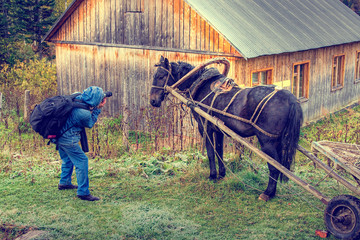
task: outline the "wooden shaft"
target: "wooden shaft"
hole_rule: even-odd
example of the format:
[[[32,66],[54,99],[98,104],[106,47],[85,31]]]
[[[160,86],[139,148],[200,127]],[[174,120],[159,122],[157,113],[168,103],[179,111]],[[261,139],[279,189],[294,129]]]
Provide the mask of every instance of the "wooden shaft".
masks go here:
[[[318,166],[321,168],[332,177],[341,183],[346,187],[355,193],[359,195],[360,195],[360,190],[347,181],[336,173],[336,172],[332,171],[334,170],[328,166],[321,161],[315,156],[304,148],[302,146],[298,145],[297,149],[311,160]]]
[[[208,61],[199,65],[189,72],[183,77],[174,84],[171,86],[174,90],[175,89],[185,81],[189,79],[192,75],[199,71],[203,68],[211,64],[216,63],[221,63],[225,65],[225,68],[222,74],[225,76],[227,76],[230,67],[230,63],[227,59],[223,57],[218,57],[220,58],[215,58],[211,59]]]
[[[299,185],[312,194],[322,202],[327,205],[330,199],[325,196],[320,192],[304,181],[295,175],[275,160],[263,152],[243,138],[236,133],[225,125],[222,121],[212,116],[205,112],[197,106],[191,106],[192,109],[200,115],[218,127],[232,138],[251,150],[266,161],[277,169],[290,179]],[[166,90],[172,94],[181,101],[186,104],[192,103],[191,102],[173,89],[172,87],[166,86]]]

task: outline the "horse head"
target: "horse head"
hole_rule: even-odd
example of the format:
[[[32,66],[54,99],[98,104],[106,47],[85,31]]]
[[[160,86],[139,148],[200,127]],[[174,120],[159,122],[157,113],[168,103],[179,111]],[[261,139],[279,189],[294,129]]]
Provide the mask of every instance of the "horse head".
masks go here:
[[[150,93],[150,104],[155,107],[160,107],[162,100],[163,102],[167,93],[166,90],[166,86],[171,86],[188,73],[195,68],[194,66],[188,63],[179,61],[180,62],[172,62],[170,63],[168,59],[161,56],[160,62],[154,66],[158,68],[155,72],[152,87]],[[177,88],[182,91],[188,89],[194,81],[196,79],[200,76],[204,69],[198,72],[197,72],[190,78],[185,82],[181,83]]]
[[[166,93],[166,91],[165,87],[174,83],[174,78],[171,73],[172,69],[168,59],[161,56],[160,62],[154,66],[157,67],[157,68],[154,75],[152,87],[150,93],[150,104],[154,107],[159,107],[161,106],[161,102],[165,99]]]

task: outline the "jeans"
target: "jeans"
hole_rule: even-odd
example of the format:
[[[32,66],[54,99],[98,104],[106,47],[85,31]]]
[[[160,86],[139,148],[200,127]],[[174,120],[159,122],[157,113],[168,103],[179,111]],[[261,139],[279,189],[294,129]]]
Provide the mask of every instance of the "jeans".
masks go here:
[[[73,171],[74,165],[76,174],[78,187],[77,191],[77,195],[89,195],[90,193],[89,189],[88,166],[88,158],[82,150],[80,145],[78,144],[80,137],[77,131],[71,134],[70,132],[65,134],[58,140],[59,154],[62,160],[61,173],[61,178],[59,184],[66,185],[71,185],[71,178]]]

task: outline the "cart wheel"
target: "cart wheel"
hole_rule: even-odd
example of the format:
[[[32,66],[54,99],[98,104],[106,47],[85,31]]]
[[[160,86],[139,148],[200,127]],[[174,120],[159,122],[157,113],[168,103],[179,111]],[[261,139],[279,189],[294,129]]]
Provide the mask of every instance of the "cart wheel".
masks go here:
[[[331,200],[328,204],[326,208],[324,217],[326,226],[328,230],[332,234],[336,237],[342,239],[357,239],[360,235],[360,200],[354,196],[348,195],[339,195]]]

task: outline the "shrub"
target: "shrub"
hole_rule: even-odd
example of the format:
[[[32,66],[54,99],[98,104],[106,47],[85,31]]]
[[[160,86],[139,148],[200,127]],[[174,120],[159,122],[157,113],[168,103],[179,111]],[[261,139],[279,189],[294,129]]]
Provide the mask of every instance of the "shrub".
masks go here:
[[[30,60],[25,62],[17,62],[14,66],[10,68],[10,66],[5,64],[1,70],[0,75],[0,84],[3,90],[8,89],[15,89],[23,91],[30,90],[32,95],[36,96],[37,100],[41,100],[48,97],[55,95],[57,90],[56,71],[56,67],[53,63],[46,60],[45,58],[41,59],[35,58],[34,60]]]

